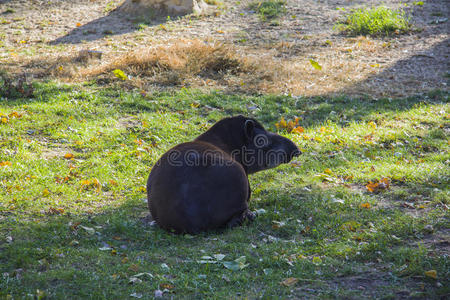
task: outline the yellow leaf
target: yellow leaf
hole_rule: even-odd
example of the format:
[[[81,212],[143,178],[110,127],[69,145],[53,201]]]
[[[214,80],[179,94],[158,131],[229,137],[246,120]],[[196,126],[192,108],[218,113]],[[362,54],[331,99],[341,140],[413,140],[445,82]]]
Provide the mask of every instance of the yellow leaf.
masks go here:
[[[319,257],[314,257],[312,261],[314,264],[321,264],[322,263],[322,259]]]
[[[65,159],[73,159],[74,157],[75,156],[71,153],[66,153],[64,156]]]
[[[43,190],[42,195],[45,197],[47,197],[50,193],[48,189],[47,188]]]
[[[425,276],[435,279],[437,279],[437,271],[435,270],[430,270],[425,272]]]
[[[312,66],[317,70],[322,70],[322,66],[317,62],[311,59],[309,60]]]
[[[333,174],[333,173],[331,169],[328,168],[324,170],[324,173],[331,175]]]
[[[288,287],[294,285],[298,282],[298,279],[293,277],[291,277],[286,279],[279,283],[282,285]]]
[[[118,78],[122,80],[124,80],[128,79],[128,77],[123,71],[119,69],[114,69],[116,70],[113,70],[114,75]]]
[[[372,121],[371,121],[367,124],[374,129],[378,128],[377,127],[376,123]]]
[[[285,128],[287,127],[287,123],[285,119],[284,118],[283,116],[280,121],[278,123],[281,128]]]

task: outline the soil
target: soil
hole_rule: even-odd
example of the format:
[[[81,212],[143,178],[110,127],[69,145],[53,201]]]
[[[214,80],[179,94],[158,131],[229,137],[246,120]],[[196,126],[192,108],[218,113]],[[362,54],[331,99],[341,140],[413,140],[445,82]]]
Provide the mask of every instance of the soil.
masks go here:
[[[274,73],[273,80],[241,90],[245,92],[266,92],[289,93],[295,95],[366,94],[375,97],[397,97],[418,94],[435,89],[448,90],[449,62],[449,24],[447,20],[450,5],[448,0],[425,0],[423,5],[413,5],[415,1],[307,0],[287,0],[287,12],[277,22],[263,22],[249,7],[250,1],[225,0],[224,7],[217,8],[215,13],[207,16],[186,16],[178,19],[149,21],[124,15],[115,9],[122,4],[117,0],[106,1],[92,0],[69,1],[65,0],[46,1],[42,0],[0,0],[0,64],[15,74],[25,74],[28,78],[42,77],[42,68],[38,77],[36,60],[45,66],[68,55],[75,57],[81,50],[97,50],[103,53],[101,60],[90,61],[91,65],[106,64],[129,52],[173,43],[181,39],[198,39],[208,43],[228,43],[243,57],[256,57],[281,67],[283,73],[282,80],[276,80],[278,74]],[[411,16],[415,30],[409,34],[380,38],[346,36],[333,29],[335,24],[345,13],[341,8],[349,9],[364,6],[382,5],[394,8],[404,7]],[[203,79],[197,86],[225,90],[231,86],[231,80],[205,84]],[[317,71],[310,64],[310,59],[317,61],[323,68]]]

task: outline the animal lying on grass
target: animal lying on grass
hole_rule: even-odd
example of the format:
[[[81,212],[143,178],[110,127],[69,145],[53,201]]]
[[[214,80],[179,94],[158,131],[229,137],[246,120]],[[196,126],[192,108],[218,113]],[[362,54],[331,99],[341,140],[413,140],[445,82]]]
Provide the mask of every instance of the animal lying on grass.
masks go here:
[[[248,178],[248,174],[275,167],[283,163],[288,163],[292,158],[301,154],[296,145],[288,139],[279,135],[266,131],[258,121],[242,116],[236,116],[222,119],[193,141],[177,145],[165,153],[152,169],[147,182],[148,204],[152,217],[161,228],[178,233],[189,233],[193,234],[208,230],[241,225],[245,219],[253,220],[256,216],[247,208],[251,193]]]

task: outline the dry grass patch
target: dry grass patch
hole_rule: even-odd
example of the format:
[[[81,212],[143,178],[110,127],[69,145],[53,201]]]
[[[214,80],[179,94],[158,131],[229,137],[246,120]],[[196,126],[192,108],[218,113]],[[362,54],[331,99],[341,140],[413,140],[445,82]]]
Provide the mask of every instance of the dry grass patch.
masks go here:
[[[259,58],[246,55],[245,51],[232,46],[219,43],[208,43],[198,40],[178,40],[169,45],[159,45],[153,48],[139,49],[123,55],[102,64],[81,69],[72,75],[76,79],[98,78],[104,82],[117,81],[112,71],[118,69],[122,70],[128,77],[127,83],[144,88],[148,85],[171,86],[189,85],[198,86],[216,84],[227,86],[244,86],[242,78],[252,78],[252,88],[267,80],[274,81],[274,71],[281,68],[273,65],[271,60],[263,60]]]

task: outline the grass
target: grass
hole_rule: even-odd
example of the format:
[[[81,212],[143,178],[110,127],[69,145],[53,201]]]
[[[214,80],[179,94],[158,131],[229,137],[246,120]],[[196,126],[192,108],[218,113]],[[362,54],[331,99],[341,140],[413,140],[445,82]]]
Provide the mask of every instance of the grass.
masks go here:
[[[250,5],[250,9],[255,10],[259,17],[262,21],[266,21],[275,19],[279,17],[286,12],[286,10],[285,6],[286,2],[282,0],[269,0],[265,1],[261,1],[255,2]]]
[[[412,26],[410,19],[402,9],[394,10],[381,5],[377,7],[369,8],[352,9],[349,14],[347,14],[344,21],[336,25],[336,28],[341,31],[353,35],[389,36],[393,34],[397,34],[409,32],[411,30]]]
[[[134,297],[153,298],[155,290],[167,290],[164,294],[178,298],[323,298],[410,297],[429,298],[448,295],[450,263],[445,249],[429,242],[449,228],[448,208],[449,202],[449,115],[448,94],[441,92],[403,99],[333,98],[309,98],[282,96],[236,96],[217,92],[205,93],[185,88],[173,93],[148,93],[100,87],[94,84],[66,85],[51,82],[34,84],[33,97],[21,98],[20,94],[0,98],[0,271],[0,298],[22,298],[26,297],[118,299]],[[145,182],[152,166],[163,153],[175,144],[193,139],[222,117],[244,113],[257,118],[269,129],[276,131],[275,125],[283,115],[287,121],[299,116],[305,133],[295,134],[280,129],[279,133],[291,138],[304,152],[297,162],[251,176],[252,195],[251,208],[260,212],[255,222],[235,229],[192,236],[173,235],[141,221],[147,214]],[[245,255],[245,262],[235,271],[201,257],[225,254],[223,261],[231,263]],[[391,187],[376,193],[367,192],[365,184],[388,177]],[[436,280],[424,274],[429,270],[436,270]]]

